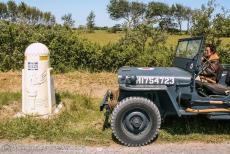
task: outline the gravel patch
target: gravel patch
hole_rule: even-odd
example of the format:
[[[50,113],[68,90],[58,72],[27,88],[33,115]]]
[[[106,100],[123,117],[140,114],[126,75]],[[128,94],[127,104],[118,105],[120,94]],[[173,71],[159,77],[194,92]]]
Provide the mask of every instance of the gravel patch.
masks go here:
[[[9,144],[3,143],[5,144],[0,144],[0,153],[9,154],[22,154],[26,153],[35,154],[57,154],[61,153],[70,154],[74,153],[79,154],[135,154],[189,154],[229,154],[230,152],[230,143],[216,144],[195,143],[179,144],[174,143],[172,144],[152,144],[147,146],[141,147],[129,147],[119,146],[99,147],[79,146],[61,145],[57,145],[35,144],[31,145],[27,144],[17,144],[7,143]]]

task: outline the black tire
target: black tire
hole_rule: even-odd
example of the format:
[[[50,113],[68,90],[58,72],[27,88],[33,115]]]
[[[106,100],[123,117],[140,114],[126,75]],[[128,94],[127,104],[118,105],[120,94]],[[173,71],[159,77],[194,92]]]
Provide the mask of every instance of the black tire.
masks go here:
[[[140,146],[145,145],[152,142],[157,136],[161,125],[161,118],[160,113],[157,107],[153,102],[148,99],[140,97],[130,97],[123,100],[117,105],[112,114],[111,123],[112,130],[115,137],[123,144],[127,146]]]

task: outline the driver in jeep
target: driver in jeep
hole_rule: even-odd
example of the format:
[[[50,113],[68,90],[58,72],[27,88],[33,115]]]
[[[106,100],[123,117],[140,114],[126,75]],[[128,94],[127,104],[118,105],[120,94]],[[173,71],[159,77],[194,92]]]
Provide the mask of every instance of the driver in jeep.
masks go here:
[[[221,65],[220,65],[218,53],[217,55],[216,50],[214,46],[210,44],[208,44],[205,49],[204,56],[202,57],[202,61],[203,69],[199,77],[202,82],[216,83],[220,80],[221,76],[223,70]]]

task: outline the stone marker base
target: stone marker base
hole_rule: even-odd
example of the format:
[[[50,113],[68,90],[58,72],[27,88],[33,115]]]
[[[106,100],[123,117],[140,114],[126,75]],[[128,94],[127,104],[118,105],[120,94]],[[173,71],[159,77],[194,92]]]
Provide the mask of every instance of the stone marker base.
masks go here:
[[[61,102],[54,110],[52,114],[40,115],[27,115],[21,112],[18,112],[18,113],[14,115],[14,118],[28,117],[32,117],[44,119],[48,119],[58,114],[58,112],[59,114],[62,108],[63,108],[63,104]]]

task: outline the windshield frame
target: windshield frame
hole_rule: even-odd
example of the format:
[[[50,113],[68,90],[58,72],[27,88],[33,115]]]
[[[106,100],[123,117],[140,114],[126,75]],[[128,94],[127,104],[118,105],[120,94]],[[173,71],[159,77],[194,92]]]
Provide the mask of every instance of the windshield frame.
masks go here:
[[[199,37],[196,37],[180,39],[179,38],[176,50],[177,51],[179,43],[183,41],[200,40],[201,40],[199,48],[197,52],[194,57],[188,58],[177,56],[176,52],[175,51],[175,56],[173,62],[173,67],[177,67],[185,70],[189,72],[193,72],[193,71],[195,67],[200,65],[201,63],[201,59],[203,55],[205,42],[205,38],[203,36]]]

